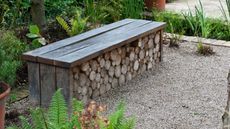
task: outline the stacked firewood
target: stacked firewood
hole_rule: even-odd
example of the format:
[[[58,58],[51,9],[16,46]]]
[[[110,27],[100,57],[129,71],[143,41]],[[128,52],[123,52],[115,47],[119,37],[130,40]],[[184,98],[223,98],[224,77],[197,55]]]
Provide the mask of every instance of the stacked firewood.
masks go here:
[[[94,98],[104,94],[111,89],[121,85],[128,81],[129,81],[139,74],[143,72],[148,70],[153,69],[156,64],[160,62],[161,56],[161,37],[160,32],[156,32],[158,33],[151,34],[145,37],[143,37],[138,40],[118,48],[116,48],[97,57],[84,63],[79,66],[73,68],[74,78],[74,96],[81,100],[86,101],[90,98]]]

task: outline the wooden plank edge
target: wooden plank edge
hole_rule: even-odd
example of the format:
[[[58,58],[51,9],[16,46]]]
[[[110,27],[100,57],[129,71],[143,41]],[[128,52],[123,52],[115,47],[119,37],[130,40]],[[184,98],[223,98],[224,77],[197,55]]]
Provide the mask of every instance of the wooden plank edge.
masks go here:
[[[67,44],[65,46],[70,44],[72,43],[79,42],[83,40],[86,40],[87,39],[101,34],[120,27],[126,25],[135,21],[134,19],[126,19],[106,25],[102,27],[91,30],[75,36],[71,37],[55,42],[54,43],[55,43],[57,47],[56,47],[51,50],[56,49],[59,49],[57,48],[63,47],[64,42],[69,42],[70,40],[79,39],[75,41]],[[43,49],[46,49],[51,47],[55,45],[53,43],[51,44],[47,45],[43,47],[24,53],[25,55],[29,55],[33,57],[35,57],[39,55],[40,55],[39,51],[43,51]],[[87,34],[85,33],[93,33],[94,31],[98,31],[99,29],[99,33],[93,34],[92,34],[89,36],[85,36],[87,38],[82,38],[80,37],[85,37],[83,36]],[[113,27],[109,29],[101,30],[107,27],[110,27],[114,25],[114,24],[118,24],[118,25]],[[122,22],[126,22],[122,24],[121,24]],[[45,53],[44,51],[43,55]],[[52,49],[48,49],[50,50]]]
[[[134,41],[142,37],[144,37],[151,33],[159,31],[164,29],[165,25],[162,26],[161,26],[154,28],[154,29],[141,34],[141,35],[136,36],[121,42],[121,43],[111,46],[109,48],[99,51],[96,53],[90,55],[86,57],[79,60],[73,62],[69,62],[67,63],[67,62],[55,61],[55,64],[58,66],[63,66],[64,68],[64,63],[66,67],[66,64],[70,65],[68,66],[70,67],[74,67],[78,65],[82,64],[82,63],[94,58],[101,55],[101,53],[105,53],[117,48],[118,48]]]

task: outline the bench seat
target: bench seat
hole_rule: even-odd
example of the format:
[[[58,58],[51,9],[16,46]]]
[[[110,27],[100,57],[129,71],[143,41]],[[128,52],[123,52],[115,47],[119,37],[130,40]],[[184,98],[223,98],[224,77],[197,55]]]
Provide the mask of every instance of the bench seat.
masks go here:
[[[30,100],[36,104],[44,106],[48,105],[53,94],[58,88],[62,88],[63,93],[68,104],[74,95],[76,98],[87,100],[103,94],[109,89],[114,88],[113,83],[125,82],[129,79],[124,79],[124,76],[131,76],[126,74],[128,73],[135,77],[135,71],[137,75],[139,69],[140,71],[142,65],[146,67],[148,66],[148,62],[160,62],[162,59],[162,38],[163,30],[166,24],[162,22],[156,22],[144,20],[126,19],[120,21],[74,36],[25,53],[23,55],[23,59],[28,62],[29,85],[30,89]],[[125,60],[130,60],[128,64]],[[95,69],[93,64],[97,64]],[[111,68],[108,68],[109,62]],[[115,74],[113,76],[111,71]],[[117,81],[113,82],[115,78]],[[104,72],[102,76],[102,71]],[[117,71],[121,72],[116,73]],[[97,85],[95,89],[95,85]]]

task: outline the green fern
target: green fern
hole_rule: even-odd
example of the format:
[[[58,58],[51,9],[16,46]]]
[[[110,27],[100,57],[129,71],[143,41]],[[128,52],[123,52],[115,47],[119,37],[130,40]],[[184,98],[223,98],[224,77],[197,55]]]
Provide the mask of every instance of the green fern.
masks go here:
[[[43,113],[42,109],[38,108],[36,108],[36,109],[31,111],[31,113],[33,124],[35,129],[48,129],[47,121]]]
[[[48,118],[50,123],[48,123],[54,126],[59,127],[60,127],[65,124],[67,119],[68,119],[67,110],[64,98],[62,94],[61,93],[61,89],[58,89],[57,91],[52,98],[52,99],[49,109],[48,114]]]
[[[135,119],[133,118],[126,119],[124,115],[125,111],[125,106],[124,102],[121,102],[117,107],[116,112],[112,114],[109,118],[110,123],[107,129],[133,129],[135,124]]]
[[[33,128],[25,117],[21,116],[19,117],[22,122],[22,128],[25,129],[33,129]]]
[[[73,112],[81,112],[82,111],[84,107],[83,108],[83,103],[82,102],[77,100],[74,98],[72,102],[73,106]]]
[[[81,11],[77,11],[75,16],[74,18],[70,20],[70,26],[62,17],[58,16],[57,15],[56,19],[58,22],[67,33],[69,36],[73,36],[83,32],[85,30],[88,18],[83,18],[82,19],[81,14],[82,16]]]
[[[58,22],[67,33],[68,35],[72,35],[71,34],[70,26],[68,24],[62,17],[58,16],[57,15],[56,19]]]
[[[60,89],[59,88],[52,98],[50,106],[48,111],[48,115],[46,116],[41,109],[38,108],[34,110],[33,109],[31,114],[32,118],[32,124],[30,124],[26,118],[22,117],[20,117],[22,124],[21,128],[16,127],[10,127],[7,129],[22,129],[20,128],[27,129],[71,129],[75,128],[78,129],[82,129],[82,124],[79,119],[82,119],[83,107],[83,103],[74,99],[73,98],[72,104],[73,114],[69,115],[72,117],[68,118],[67,109],[64,99]],[[100,129],[132,129],[134,128],[135,120],[134,118],[129,118],[127,119],[124,115],[125,109],[125,105],[122,101],[118,106],[115,113],[114,113],[110,116],[109,121],[110,121],[108,126],[105,126],[101,120]]]

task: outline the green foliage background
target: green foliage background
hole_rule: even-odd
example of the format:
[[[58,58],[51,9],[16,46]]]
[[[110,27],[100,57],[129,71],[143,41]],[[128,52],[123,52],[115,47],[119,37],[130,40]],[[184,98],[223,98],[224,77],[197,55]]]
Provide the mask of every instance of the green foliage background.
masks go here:
[[[0,33],[0,80],[5,82],[13,86],[15,85],[16,77],[16,73],[18,69],[22,64],[20,57],[21,56],[23,52],[24,52],[29,49],[28,48],[26,44],[21,42],[20,40],[15,37],[13,32],[1,30]]]

